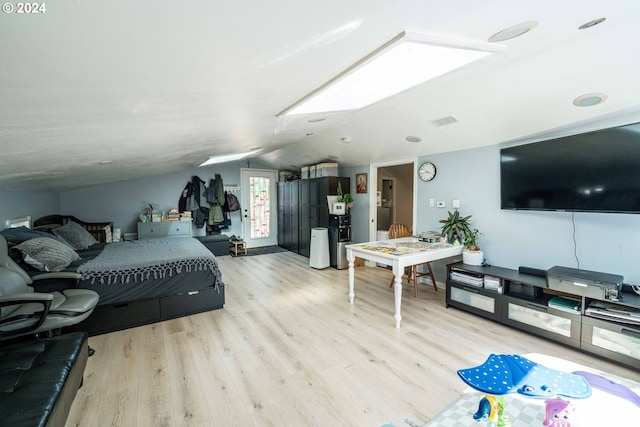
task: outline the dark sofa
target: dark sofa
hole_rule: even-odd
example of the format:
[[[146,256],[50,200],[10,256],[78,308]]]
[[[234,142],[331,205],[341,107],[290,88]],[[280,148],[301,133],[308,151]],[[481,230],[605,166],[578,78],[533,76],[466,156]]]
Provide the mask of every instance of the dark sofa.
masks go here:
[[[0,426],[23,427],[45,426],[60,427],[65,425],[72,403],[82,382],[89,351],[86,332],[75,332],[44,339],[32,339],[0,345]]]

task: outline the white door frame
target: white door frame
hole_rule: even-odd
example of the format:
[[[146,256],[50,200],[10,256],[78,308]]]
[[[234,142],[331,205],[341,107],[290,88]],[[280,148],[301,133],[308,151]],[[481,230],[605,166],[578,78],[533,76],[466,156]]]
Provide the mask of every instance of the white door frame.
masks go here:
[[[241,168],[241,193],[242,237],[245,242],[247,248],[252,248],[277,245],[278,241],[277,198],[277,184],[278,174],[277,170],[245,168]],[[251,224],[249,212],[250,204],[250,191],[249,176],[259,176],[271,178],[269,187],[270,195],[270,228],[270,237],[251,239]]]
[[[416,179],[417,175],[418,161],[417,157],[409,159],[397,160],[379,163],[371,164],[369,171],[370,180],[369,181],[369,198],[370,196],[369,204],[370,208],[369,215],[369,237],[368,241],[375,241],[377,237],[377,214],[376,197],[378,189],[378,168],[401,165],[412,163],[414,164],[413,179],[414,183],[412,196],[413,200],[412,230],[415,230],[417,225],[417,184]]]

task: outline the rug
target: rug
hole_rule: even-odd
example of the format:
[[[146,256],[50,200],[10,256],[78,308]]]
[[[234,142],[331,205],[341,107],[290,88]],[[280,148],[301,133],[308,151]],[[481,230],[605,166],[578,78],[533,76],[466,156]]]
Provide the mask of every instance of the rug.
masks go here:
[[[237,256],[249,256],[269,254],[277,253],[282,252],[287,252],[288,250],[284,248],[277,246],[265,246],[267,247],[250,248],[247,250],[247,254],[241,253]]]
[[[484,395],[483,393],[473,392],[464,394],[423,427],[456,427],[486,425],[486,423],[479,423],[473,418],[473,414],[478,410],[478,405],[480,400]],[[529,399],[529,401],[514,396],[504,395],[505,403],[505,410],[512,427],[522,427],[541,426],[544,419],[544,400],[539,400]],[[412,425],[412,421],[406,420],[407,424]]]

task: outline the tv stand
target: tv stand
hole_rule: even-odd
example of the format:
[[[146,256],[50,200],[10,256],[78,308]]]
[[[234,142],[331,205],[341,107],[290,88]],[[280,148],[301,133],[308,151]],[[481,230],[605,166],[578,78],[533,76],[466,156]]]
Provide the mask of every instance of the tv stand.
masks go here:
[[[454,307],[545,338],[640,369],[640,325],[636,325],[593,317],[585,313],[586,308],[596,299],[559,292],[547,288],[546,278],[496,266],[472,266],[460,262],[447,265],[446,307]],[[620,308],[640,308],[640,295],[624,291],[621,302],[602,301]],[[558,308],[548,302],[555,297],[562,297],[577,301],[579,308]],[[484,287],[485,281],[493,287]]]

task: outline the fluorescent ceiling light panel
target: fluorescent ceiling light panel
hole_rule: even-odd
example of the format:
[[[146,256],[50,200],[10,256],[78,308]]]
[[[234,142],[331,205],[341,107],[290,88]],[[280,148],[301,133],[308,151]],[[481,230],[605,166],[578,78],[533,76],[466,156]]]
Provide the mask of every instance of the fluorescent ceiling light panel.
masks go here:
[[[259,149],[255,149],[246,152],[230,154],[215,156],[210,157],[208,160],[200,164],[198,167],[206,166],[208,165],[238,160],[245,158],[261,150]]]
[[[438,40],[430,40],[412,35],[403,32],[398,36],[349,68],[324,85],[312,92],[277,115],[293,115],[350,110],[362,108],[424,82],[476,61],[493,53],[494,49],[455,45]]]

